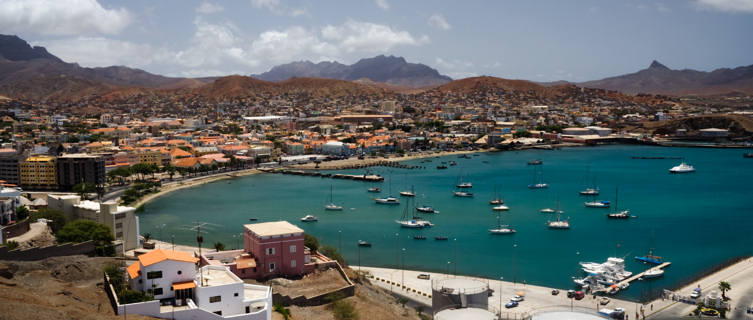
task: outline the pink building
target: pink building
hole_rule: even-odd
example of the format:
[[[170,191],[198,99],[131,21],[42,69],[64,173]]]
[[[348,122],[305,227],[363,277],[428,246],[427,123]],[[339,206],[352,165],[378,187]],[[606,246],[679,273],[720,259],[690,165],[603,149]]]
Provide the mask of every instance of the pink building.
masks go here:
[[[221,265],[229,267],[232,272],[241,278],[261,279],[275,277],[297,277],[314,270],[314,265],[311,261],[308,249],[304,247],[304,231],[298,227],[286,221],[277,221],[244,225],[244,249],[204,254],[201,259],[201,265]]]

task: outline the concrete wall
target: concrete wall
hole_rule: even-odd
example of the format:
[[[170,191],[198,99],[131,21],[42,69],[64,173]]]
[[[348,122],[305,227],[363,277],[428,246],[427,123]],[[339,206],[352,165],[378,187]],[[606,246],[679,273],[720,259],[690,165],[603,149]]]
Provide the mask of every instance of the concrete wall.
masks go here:
[[[222,311],[222,315],[231,315],[240,314],[245,312],[245,307],[243,304],[244,291],[242,282],[224,285],[212,285],[204,287],[197,287],[195,293],[196,302],[202,308],[210,312]],[[210,298],[215,296],[220,296],[221,298],[219,302],[210,303]]]
[[[95,247],[93,240],[76,244],[68,243],[61,245],[51,246],[40,248],[33,248],[21,251],[22,250],[16,250],[8,251],[6,247],[0,247],[0,260],[34,261],[44,259],[50,257],[64,256],[90,254],[94,251]]]
[[[299,296],[293,297],[280,295],[279,293],[273,293],[273,304],[281,304],[285,306],[295,305],[298,306],[318,306],[332,302],[330,299],[331,295],[341,294],[344,297],[354,296],[355,292],[355,287],[351,280],[347,276],[341,266],[335,261],[324,263],[324,264],[317,265],[317,269],[324,270],[331,268],[335,268],[346,281],[349,284],[341,288],[329,291],[313,297]]]
[[[22,221],[15,224],[3,227],[0,228],[0,243],[5,243],[7,239],[19,236],[29,231],[30,229],[29,224],[30,222],[28,217]]]

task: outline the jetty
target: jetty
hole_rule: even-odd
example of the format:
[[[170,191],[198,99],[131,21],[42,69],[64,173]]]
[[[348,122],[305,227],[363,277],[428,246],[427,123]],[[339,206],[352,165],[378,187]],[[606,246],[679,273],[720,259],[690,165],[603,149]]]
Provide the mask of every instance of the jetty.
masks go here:
[[[626,279],[621,281],[614,286],[611,286],[607,288],[595,291],[596,292],[600,292],[611,293],[616,287],[618,291],[619,288],[636,280],[642,277],[648,270],[655,269],[663,269],[671,265],[671,262],[663,262],[663,263],[645,270]]]
[[[384,177],[378,175],[370,174],[339,174],[323,173],[314,171],[292,170],[288,170],[284,169],[280,170],[264,169],[258,169],[261,171],[267,173],[272,173],[292,175],[306,176],[339,179],[354,180],[358,181],[375,182],[380,182],[384,180]]]

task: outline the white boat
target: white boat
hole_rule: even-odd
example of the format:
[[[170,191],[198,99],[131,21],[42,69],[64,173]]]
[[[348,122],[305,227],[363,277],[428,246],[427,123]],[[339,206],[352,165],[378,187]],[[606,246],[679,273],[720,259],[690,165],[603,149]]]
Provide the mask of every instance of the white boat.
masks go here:
[[[557,216],[557,219],[553,221],[548,221],[547,225],[551,229],[569,229],[570,227],[569,219],[563,220],[561,220],[561,215],[563,212],[560,208],[560,203],[558,198],[557,204],[557,208],[556,212]]]
[[[541,213],[547,213],[552,214],[550,213],[555,213],[555,210],[551,208],[545,208],[540,210]]]
[[[461,182],[456,185],[457,188],[472,188],[472,183],[470,182]]]
[[[656,267],[646,270],[642,277],[646,279],[661,277],[664,275],[664,270]]]
[[[537,165],[534,170],[533,182],[527,186],[530,189],[539,189],[548,188],[549,185],[543,181],[543,166]]]
[[[588,201],[583,204],[587,207],[594,208],[609,208],[610,206],[610,202],[606,200],[596,200],[592,201]]]
[[[494,228],[488,230],[492,234],[512,234],[516,232],[515,230],[508,225],[505,225],[501,224],[501,218],[499,212],[497,215],[497,226]]]
[[[495,211],[505,211],[509,210],[509,207],[505,205],[499,205],[492,208]]]
[[[440,212],[439,211],[430,206],[422,206],[420,207],[415,207],[416,211],[424,213],[432,213],[436,214]]]
[[[587,189],[580,191],[580,195],[589,196],[595,196],[599,195],[599,190],[596,188],[587,188]]]
[[[623,211],[618,210],[618,189],[616,189],[615,198],[615,202],[614,211],[610,213],[607,214],[607,217],[611,219],[627,219],[632,217],[629,210],[621,210]]]
[[[589,274],[600,274],[615,283],[623,280],[631,276],[632,272],[625,270],[625,264],[624,259],[615,257],[609,257],[606,262],[602,263],[586,262],[580,262],[583,271]]]
[[[494,198],[488,202],[490,203],[488,204],[495,205],[500,205],[504,204],[504,202],[500,196],[497,191],[497,187],[495,184],[494,194]]]
[[[368,188],[368,192],[374,193],[378,193],[381,192],[381,189],[377,187],[370,187],[372,188]]]
[[[473,193],[462,191],[454,191],[453,194],[457,197],[473,197]]]
[[[411,219],[413,204],[411,200],[414,198],[409,198],[405,206],[400,220],[395,220],[401,227],[406,228],[424,228],[434,226],[430,221],[421,219],[417,217],[412,217]]]
[[[549,185],[546,183],[537,183],[535,184],[530,184],[529,183],[528,188],[533,189],[539,189],[548,188]]]
[[[690,173],[695,171],[694,167],[691,165],[689,165],[684,162],[683,161],[680,165],[673,167],[668,171],[671,173]]]
[[[315,216],[311,215],[307,215],[300,219],[303,222],[313,222],[318,221],[318,218]]]
[[[331,185],[330,202],[330,203],[324,206],[325,210],[332,211],[339,211],[343,210],[343,207],[335,204],[333,200],[333,188]]]
[[[413,186],[412,186],[410,191],[402,191],[398,193],[402,196],[409,197],[415,197],[415,192],[414,194]]]
[[[379,204],[399,204],[400,202],[401,201],[397,198],[387,196],[389,197],[379,198],[375,198],[374,201]]]

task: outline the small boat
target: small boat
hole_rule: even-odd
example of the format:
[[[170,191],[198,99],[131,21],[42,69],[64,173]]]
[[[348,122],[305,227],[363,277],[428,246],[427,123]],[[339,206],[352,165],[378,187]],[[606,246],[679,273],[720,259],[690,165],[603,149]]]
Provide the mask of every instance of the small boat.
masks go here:
[[[307,215],[300,219],[303,222],[313,222],[318,221],[318,218],[316,216],[312,215]]]
[[[548,224],[547,224],[550,229],[568,229],[570,228],[569,219],[563,220],[561,220],[561,215],[563,212],[560,208],[560,203],[558,199],[557,204],[557,211],[556,209],[557,216],[557,220],[552,221],[548,221]]]
[[[473,197],[473,193],[462,191],[454,191],[453,194],[457,197]]]
[[[381,191],[381,189],[377,187],[370,187],[372,188],[368,188],[368,192],[375,193],[380,193]]]
[[[434,225],[430,221],[421,219],[420,217],[414,217],[410,218],[413,206],[412,202],[413,198],[409,198],[404,208],[401,216],[401,220],[395,220],[401,227],[406,228],[422,228],[431,227]]]
[[[454,161],[449,161],[449,165],[451,166],[455,166],[458,164]]]
[[[580,191],[579,194],[585,196],[597,196],[599,195],[599,191],[598,188],[587,188],[587,189]]]
[[[376,203],[381,204],[399,204],[400,202],[401,201],[397,198],[393,197],[386,197],[382,198],[376,198],[374,199]]]
[[[472,183],[470,182],[462,182],[458,184],[455,186],[458,188],[472,188]]]
[[[435,236],[434,239],[438,241],[444,241],[448,240],[448,237],[446,236]]]
[[[442,164],[443,165],[439,165],[435,168],[440,169],[447,169],[448,167],[446,165]]]
[[[439,211],[430,206],[422,206],[420,207],[415,207],[416,211],[424,213],[439,213]]]
[[[490,203],[488,204],[495,205],[500,205],[504,203],[503,199],[500,196],[497,191],[497,188],[495,184],[494,193],[494,198],[488,202]]]
[[[530,189],[541,189],[548,188],[548,184],[544,182],[543,173],[543,167],[540,166],[534,167],[533,178],[533,182],[527,186]]]
[[[257,218],[249,218],[249,221],[256,221],[259,219]]]
[[[671,173],[691,173],[695,171],[694,167],[691,165],[689,165],[684,162],[683,161],[680,165],[673,167],[668,171]]]
[[[509,207],[505,205],[499,205],[492,208],[495,211],[505,211],[509,210]]]
[[[549,185],[546,183],[538,183],[534,184],[529,184],[528,187],[530,189],[539,189],[548,188]]]
[[[643,275],[642,278],[647,279],[661,277],[664,275],[664,270],[657,267],[653,267],[653,268],[646,270]]]
[[[529,165],[542,165],[543,163],[544,162],[540,159],[533,159],[535,160],[530,160],[526,163]]]
[[[414,238],[412,239],[421,240],[426,240],[426,236],[421,235],[417,235],[412,237]]]
[[[550,208],[545,208],[540,210],[541,213],[549,213],[547,214],[555,213],[555,210]]]
[[[402,196],[409,197],[415,197],[415,192],[414,194],[413,186],[412,186],[410,191],[402,191],[398,193]]]
[[[753,152],[749,152],[751,153],[747,153],[743,154],[743,157],[746,158],[753,158]]]
[[[649,263],[658,265],[663,263],[663,257],[654,255],[654,250],[653,246],[654,240],[654,234],[652,231],[651,236],[651,246],[649,249],[647,254],[643,256],[635,256],[635,260],[641,261],[645,263]]]
[[[492,234],[512,234],[517,232],[508,225],[505,225],[501,224],[501,218],[499,212],[497,215],[497,219],[498,225],[494,228],[488,230]]]
[[[363,240],[358,240],[358,246],[361,247],[370,247],[372,246],[371,243],[368,242]]]
[[[610,213],[607,214],[607,217],[611,219],[627,219],[631,217],[629,210],[625,210],[619,211],[618,208],[618,189],[616,189],[615,196],[615,202],[614,211]]]
[[[587,207],[594,208],[609,208],[610,206],[610,201],[604,200],[595,200],[593,201],[586,202],[583,204]]]
[[[457,157],[459,158],[470,159],[470,156],[466,155],[468,154],[464,154]]]
[[[330,201],[330,203],[324,206],[325,210],[332,211],[342,211],[343,209],[343,207],[335,204],[333,200],[333,186],[331,186]]]

